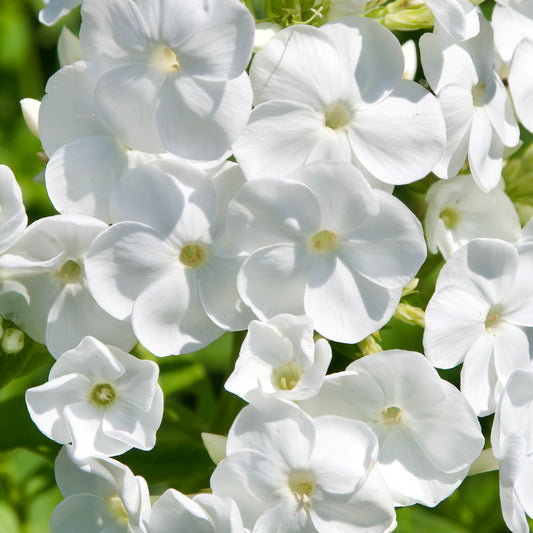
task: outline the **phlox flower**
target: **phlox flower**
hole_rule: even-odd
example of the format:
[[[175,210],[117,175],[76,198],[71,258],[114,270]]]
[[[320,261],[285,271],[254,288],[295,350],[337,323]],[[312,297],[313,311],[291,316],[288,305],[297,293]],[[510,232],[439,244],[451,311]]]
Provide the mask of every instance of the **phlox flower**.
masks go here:
[[[478,35],[466,41],[456,41],[436,26],[434,34],[424,34],[419,40],[422,64],[427,81],[438,97],[446,124],[447,141],[443,156],[433,170],[440,178],[449,178],[458,174],[467,156],[471,172],[478,186],[486,193],[496,187],[501,175],[504,146],[513,147],[519,142],[519,129],[515,119],[511,101],[503,84],[493,68],[493,33],[489,22],[479,14],[481,28]]]
[[[316,396],[299,403],[304,410],[314,416],[335,415],[365,422],[377,435],[379,443],[378,468],[391,491],[396,505],[410,505],[417,502],[432,507],[451,494],[462,482],[471,464],[481,452],[484,441],[477,418],[464,396],[448,382],[441,379],[427,359],[419,353],[399,350],[390,350],[369,355],[350,364],[344,372],[328,375],[320,391]]]
[[[426,5],[432,12],[439,25],[449,34],[455,39],[462,41],[475,37],[480,32],[480,25],[478,15],[474,5],[468,0],[424,0]]]
[[[130,320],[139,341],[154,354],[160,356],[193,352],[209,344],[225,331],[245,329],[254,316],[238,295],[236,281],[238,271],[245,257],[230,239],[225,222],[227,204],[245,181],[237,165],[229,164],[212,178],[202,171],[192,166],[169,161],[157,161],[143,167],[128,170],[116,185],[110,204],[111,217],[115,224],[105,231],[89,250],[86,265],[89,284],[100,305],[115,317]]]
[[[518,370],[511,375],[503,392],[497,408],[491,435],[494,456],[499,460],[500,498],[504,520],[509,528],[514,533],[526,533],[530,531],[525,514],[533,517],[533,492],[531,484],[533,473],[533,365],[529,365],[522,370]]]
[[[301,532],[316,533],[374,533],[390,531],[395,527],[394,509],[391,497],[381,477],[374,466],[377,455],[377,439],[367,426],[360,422],[334,416],[323,416],[313,420],[294,404],[275,399],[263,399],[243,408],[233,423],[228,436],[226,457],[217,466],[211,478],[211,487],[215,495],[233,498],[239,506],[245,525],[255,533],[297,533]]]
[[[436,289],[427,307],[425,315],[425,328],[423,340],[426,356],[438,368],[451,368],[463,362],[461,374],[461,389],[479,417],[492,413],[512,371],[529,365],[531,351],[527,329],[533,327],[533,246],[521,246],[518,252],[512,244],[496,239],[475,239],[454,253],[442,269],[437,280]]]
[[[229,208],[228,226],[235,242],[250,255],[242,265],[237,282],[239,292],[244,300],[262,320],[284,313],[309,315],[316,330],[328,339],[349,343],[358,342],[385,324],[391,317],[399,301],[403,287],[412,279],[425,258],[426,250],[420,223],[404,205],[390,194],[371,188],[357,169],[347,163],[318,162],[290,174],[287,179],[263,179],[247,182]]]
[[[320,388],[332,356],[331,349],[326,339],[313,340],[313,328],[311,319],[306,316],[295,316],[287,314],[280,314],[265,322],[253,320],[248,327],[248,332],[244,340],[233,372],[226,382],[225,389],[250,402],[265,395],[294,401],[307,398],[317,393]]]
[[[501,180],[498,186],[487,193],[483,192],[476,184],[470,174],[457,176],[451,179],[438,181],[429,187],[426,196],[427,209],[425,217],[425,232],[429,251],[433,253],[440,251],[444,258],[448,259],[454,252],[474,238],[485,237],[502,239],[514,243],[518,241],[521,231],[519,216],[512,202],[503,189],[504,184]]]
[[[106,222],[110,222],[109,203],[111,195],[116,183],[127,168],[134,168],[156,159],[174,157],[169,154],[149,154],[127,147],[110,131],[100,119],[94,103],[94,84],[87,70],[86,62],[80,61],[62,68],[49,79],[46,86],[46,93],[42,101],[39,114],[39,133],[43,147],[49,159],[45,171],[45,181],[48,194],[55,208],[60,212],[78,213],[96,217]]]
[[[72,456],[78,459],[90,457],[119,455],[134,447],[145,450],[152,449],[155,444],[155,433],[161,422],[163,411],[163,392],[157,383],[159,368],[154,362],[137,358],[113,346],[107,346],[92,337],[85,337],[77,347],[64,353],[51,368],[48,382],[40,386],[28,389],[26,393],[26,402],[33,421],[46,436],[62,444],[73,443]]]
[[[212,494],[198,494],[191,499],[174,489],[167,489],[157,500],[153,505],[150,517],[149,528],[150,533],[174,533],[178,531],[197,533],[249,533],[247,529],[244,529],[240,512],[235,502],[228,498],[222,498]]]
[[[21,190],[11,169],[5,165],[0,165],[0,253],[4,252],[12,246],[22,234],[27,224],[27,216],[23,202]]]
[[[53,511],[50,521],[50,533],[134,533],[148,533],[148,522],[150,515],[150,497],[146,481],[141,476],[134,476],[130,469],[116,460],[105,458],[88,458],[80,461],[73,458],[71,448],[67,445],[62,448],[55,461],[55,476],[58,487],[65,499]]]
[[[83,55],[96,84],[95,101],[98,113],[107,125],[126,145],[142,151],[160,153],[168,150],[178,156],[198,160],[214,160],[223,155],[245,126],[250,110],[252,97],[250,84],[245,70],[251,55],[254,36],[254,20],[247,8],[238,0],[195,1],[181,0],[84,0],[80,36]]]
[[[324,160],[352,162],[369,179],[390,185],[410,183],[424,177],[441,157],[445,141],[445,130],[441,111],[435,97],[416,83],[403,79],[404,63],[402,49],[395,36],[376,21],[362,17],[348,17],[327,24],[319,28],[303,25],[286,28],[269,40],[253,59],[250,71],[255,107],[245,130],[233,146],[233,151],[247,178],[281,177],[307,163]]]
[[[130,325],[126,322],[115,319],[98,306],[88,288],[85,273],[85,255],[92,241],[108,227],[105,223],[92,217],[71,214],[53,216],[41,219],[28,226],[20,238],[0,259],[0,314],[15,323],[35,340],[46,345],[51,354],[57,358],[66,351],[77,346],[85,336],[91,335],[106,343],[129,351],[136,341]]]

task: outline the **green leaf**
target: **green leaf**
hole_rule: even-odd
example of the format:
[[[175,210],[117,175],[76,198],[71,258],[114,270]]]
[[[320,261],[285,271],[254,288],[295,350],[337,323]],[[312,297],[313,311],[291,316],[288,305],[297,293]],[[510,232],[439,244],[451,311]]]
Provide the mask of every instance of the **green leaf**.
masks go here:
[[[397,509],[397,520],[399,525],[395,531],[397,533],[410,533],[414,532],[435,533],[470,533],[469,529],[454,521],[438,515],[432,511],[421,507],[412,507]]]
[[[26,335],[25,338],[25,344],[22,350],[16,354],[5,354],[0,349],[0,389],[7,385],[11,381],[16,378],[30,373],[50,361],[51,357],[46,348],[46,347],[34,341]]]

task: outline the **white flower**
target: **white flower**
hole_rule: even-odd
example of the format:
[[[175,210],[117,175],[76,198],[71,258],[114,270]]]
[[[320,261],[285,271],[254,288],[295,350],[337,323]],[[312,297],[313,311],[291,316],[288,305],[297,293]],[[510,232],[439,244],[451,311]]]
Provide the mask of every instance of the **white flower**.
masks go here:
[[[238,295],[236,281],[238,271],[245,257],[230,239],[226,230],[225,219],[227,205],[245,180],[237,165],[229,165],[213,178],[192,166],[169,161],[157,161],[140,168],[127,171],[116,186],[111,202],[111,218],[117,223],[105,231],[88,252],[87,273],[90,287],[100,305],[116,318],[130,319],[138,339],[148,350],[159,356],[193,352],[209,344],[227,330],[244,330],[254,316]]]
[[[432,507],[451,494],[462,482],[471,464],[481,452],[484,441],[478,421],[468,402],[458,390],[446,381],[442,380],[427,359],[419,353],[399,350],[391,350],[369,355],[350,364],[345,371],[327,376],[320,392],[311,399],[300,402],[300,406],[313,416],[336,415],[365,422],[377,435],[379,442],[378,468],[393,495],[396,505],[410,505],[416,502]]]
[[[159,368],[154,362],[139,359],[113,346],[107,346],[92,337],[85,337],[77,347],[64,353],[52,367],[48,382],[38,387],[27,389],[26,402],[33,421],[46,436],[62,444],[73,443],[73,457],[81,459],[89,457],[119,455],[134,447],[145,450],[152,449],[155,444],[155,433],[161,422],[163,411],[163,393],[157,383]]]
[[[95,100],[98,113],[113,132],[127,145],[136,149],[154,153],[169,151],[181,157],[199,160],[213,160],[223,155],[245,126],[250,111],[252,94],[245,69],[251,56],[254,34],[254,20],[247,8],[237,0],[198,1],[180,0],[157,0],[150,2],[126,0],[84,0],[80,38],[83,53],[96,84]]]
[[[64,498],[55,509],[50,520],[50,533],[134,533],[148,533],[148,522],[150,514],[150,498],[147,483],[141,476],[134,476],[130,469],[113,459],[101,458],[90,458],[83,460],[76,460],[71,456],[71,446],[64,446],[56,458],[55,467],[56,482]]]
[[[522,370],[518,370],[512,374],[503,393],[497,409],[491,435],[491,439],[494,455],[499,461],[500,495],[503,516],[508,527],[514,533],[526,533],[530,531],[525,514],[533,517],[533,491],[531,483],[533,468],[533,364]]]
[[[444,258],[448,259],[454,252],[474,238],[485,237],[502,239],[514,243],[518,241],[521,232],[520,221],[514,205],[503,189],[503,181],[499,181],[499,185],[486,194],[477,186],[471,175],[459,175],[451,179],[439,181],[430,186],[426,195],[427,209],[425,217],[425,230],[428,248],[433,253],[440,251]]]
[[[330,339],[349,343],[357,342],[387,323],[398,304],[402,289],[413,277],[425,258],[426,250],[420,224],[414,215],[399,201],[387,193],[371,188],[355,167],[345,163],[322,162],[308,165],[288,176],[288,180],[264,179],[247,182],[229,208],[228,225],[235,242],[251,256],[243,263],[237,283],[242,298],[262,320],[281,313],[308,314],[317,332]]]
[[[248,333],[244,340],[233,372],[225,384],[225,389],[250,402],[265,395],[294,401],[305,399],[317,393],[321,385],[331,359],[331,349],[326,339],[320,339],[314,344],[312,320],[308,317],[280,314],[265,322],[253,321],[248,325]]]
[[[280,530],[285,533],[316,532],[325,533],[377,533],[391,530],[395,525],[393,504],[391,497],[374,465],[377,455],[377,438],[366,425],[357,421],[333,416],[324,416],[313,420],[294,404],[272,399],[263,399],[244,408],[235,419],[228,436],[226,458],[218,464],[211,478],[211,487],[215,495],[232,497],[239,505],[245,526],[257,533],[273,533]]]
[[[499,397],[509,377],[514,370],[528,365],[530,360],[530,346],[525,328],[533,327],[533,246],[522,246],[519,252],[509,242],[493,239],[475,239],[457,251],[448,261],[442,269],[437,280],[436,290],[427,307],[425,317],[424,347],[426,355],[436,368],[451,368],[463,362],[461,377],[461,389],[479,417],[494,412]]]
[[[30,131],[35,137],[39,138],[39,131],[38,122],[39,112],[41,101],[30,98],[23,98],[20,102],[22,113],[27,126]]]
[[[30,225],[18,240],[0,260],[0,274],[2,281],[0,289],[0,314],[14,322],[35,340],[46,345],[51,354],[57,358],[66,351],[77,346],[85,336],[91,335],[106,343],[129,351],[136,342],[130,324],[113,318],[97,305],[87,287],[84,263],[87,250],[94,239],[107,228],[106,224],[96,219],[80,215],[58,215],[41,219]]]
[[[39,121],[41,142],[49,160],[45,170],[45,179],[48,194],[55,208],[60,212],[78,213],[98,218],[110,223],[109,206],[110,197],[117,182],[127,168],[134,168],[155,159],[173,157],[169,154],[149,154],[128,148],[106,127],[97,114],[94,102],[94,84],[88,72],[85,62],[77,62],[61,69],[48,80],[39,115]]]
[[[519,130],[506,89],[493,68],[493,37],[490,23],[480,15],[481,30],[477,36],[466,41],[455,41],[443,31],[423,35],[419,41],[422,63],[427,81],[438,96],[446,122],[447,140],[444,155],[433,170],[440,178],[448,178],[457,175],[467,157],[474,180],[483,191],[487,192],[496,187],[501,175],[504,146],[513,147],[519,142]]]
[[[5,165],[0,165],[0,253],[4,252],[12,246],[22,234],[27,224],[27,217],[22,197],[22,193],[13,173],[10,168]]]
[[[307,163],[324,160],[352,162],[367,177],[389,184],[404,184],[423,178],[440,158],[445,142],[445,130],[441,111],[435,98],[418,84],[402,79],[404,61],[401,46],[392,33],[375,21],[361,17],[350,17],[324,25],[320,29],[303,25],[284,29],[271,39],[255,57],[250,70],[256,108],[252,112],[248,126],[232,148],[248,179],[283,176]]]
[[[149,533],[174,533],[178,531],[193,533],[244,533],[249,531],[244,529],[240,512],[235,502],[228,498],[222,498],[212,494],[198,494],[191,499],[174,489],[167,489],[153,505],[149,525]]]

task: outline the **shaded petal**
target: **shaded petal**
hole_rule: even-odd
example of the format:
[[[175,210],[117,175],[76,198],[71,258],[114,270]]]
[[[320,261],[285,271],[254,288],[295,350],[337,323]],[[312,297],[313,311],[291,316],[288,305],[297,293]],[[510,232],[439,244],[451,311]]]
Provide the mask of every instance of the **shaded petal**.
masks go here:
[[[184,73],[206,79],[222,81],[240,76],[246,68],[250,60],[255,32],[255,22],[249,10],[245,6],[231,0],[215,0],[210,2],[208,17],[203,23],[201,27],[179,46],[179,55]],[[176,17],[179,20],[183,18],[182,12],[193,11],[189,2],[182,2],[186,6],[179,11]],[[178,34],[177,27],[175,31]]]
[[[192,268],[189,272],[183,267],[169,272],[158,278],[142,291],[136,300],[132,312],[132,324],[135,332],[140,342],[155,355],[160,356],[194,352],[208,345],[222,334],[223,330],[213,323],[204,310],[198,294],[198,281],[196,272]]]
[[[324,25],[321,29],[335,44],[342,62],[342,68],[355,76],[355,84],[348,87],[355,102],[358,110],[381,101],[392,92],[400,80],[404,71],[404,57],[397,38],[388,30],[375,20],[359,16],[352,16]],[[337,74],[333,79],[339,79]]]
[[[252,254],[243,264],[237,278],[237,287],[242,298],[261,319],[269,318],[280,313],[289,313],[297,315],[304,314],[304,293],[306,289],[307,276],[310,265],[308,253],[300,246],[292,244],[279,244],[262,248]]]
[[[319,202],[311,190],[305,185],[288,181],[273,179],[262,179],[246,183],[242,188],[236,199],[230,202],[228,209],[228,227],[233,239],[241,249],[251,253],[262,247],[274,245],[280,243],[298,243],[305,245],[307,239],[319,229],[321,218],[321,211]]]
[[[483,109],[478,109],[472,121],[468,151],[468,159],[473,177],[478,185],[484,192],[488,192],[496,187],[501,177],[504,145],[492,126],[486,113]]]
[[[427,0],[426,4],[431,10],[439,23],[453,38],[461,41],[470,39],[479,33],[480,27],[478,15],[473,5],[467,0],[451,0],[444,4],[439,0]]]
[[[109,209],[109,201],[113,188],[125,169],[127,162],[125,150],[115,140],[108,136],[82,137],[58,149],[52,156],[46,167],[45,174],[46,186],[50,199],[57,210],[62,213],[67,212],[80,213],[98,218],[106,222],[110,222]]]
[[[249,307],[244,304],[237,290],[237,275],[244,258],[240,257],[234,258],[226,258],[212,257],[202,268],[199,277],[199,289],[200,299],[207,314],[216,324],[226,330],[234,331],[246,329],[255,316]]]
[[[88,335],[94,336],[104,343],[116,346],[127,351],[135,345],[136,340],[129,323],[114,318],[101,309],[86,289],[70,285],[66,285],[57,297],[48,315],[46,333],[46,341],[47,347],[52,355],[57,358],[67,350],[76,347],[83,338]]]
[[[533,131],[533,72],[531,68],[531,58],[533,54],[533,41],[524,39],[518,46],[515,51],[508,78],[510,90],[512,95],[515,110],[520,120],[529,131]],[[533,27],[533,20],[531,24]]]
[[[103,74],[98,80],[94,96],[97,111],[102,120],[119,139],[129,147],[139,150],[152,153],[161,153],[166,151],[160,139],[156,121],[156,112],[160,90],[164,82],[164,76],[155,70],[141,64],[133,64],[120,67]]]
[[[89,250],[85,262],[85,266],[89,289],[101,306],[112,315],[120,319],[125,319],[130,316],[134,302],[144,288],[164,274],[173,270],[179,261],[176,250],[167,243],[159,233],[142,224],[131,222],[123,222],[112,226],[95,241]]]
[[[163,145],[172,153],[180,157],[195,160],[213,160],[221,157],[238,137],[246,125],[251,110],[252,90],[247,76],[244,72],[240,77],[227,81],[210,81],[195,77],[177,77],[166,81],[161,88],[161,94],[157,109],[157,126]]]

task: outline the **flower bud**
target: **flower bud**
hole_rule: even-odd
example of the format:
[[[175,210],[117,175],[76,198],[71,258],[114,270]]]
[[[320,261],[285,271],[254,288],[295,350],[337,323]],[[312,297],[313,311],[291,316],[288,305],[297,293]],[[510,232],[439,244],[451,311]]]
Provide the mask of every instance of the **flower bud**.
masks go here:
[[[12,355],[16,354],[20,352],[24,346],[24,333],[20,330],[16,328],[8,328],[5,332],[1,340],[1,347],[4,352]]]

